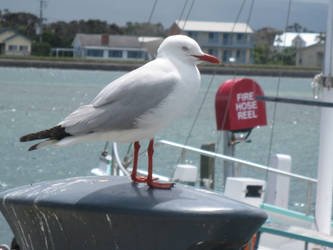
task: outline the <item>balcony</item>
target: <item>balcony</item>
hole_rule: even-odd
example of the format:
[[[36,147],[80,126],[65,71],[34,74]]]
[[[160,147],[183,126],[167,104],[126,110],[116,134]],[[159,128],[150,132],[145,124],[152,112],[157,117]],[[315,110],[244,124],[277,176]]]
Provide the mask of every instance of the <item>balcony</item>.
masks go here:
[[[224,39],[220,40],[216,39],[212,40],[204,39],[196,39],[197,42],[203,47],[222,48],[245,48],[252,49],[254,46],[254,41],[252,40],[249,41],[245,39],[240,40],[230,39]]]
[[[195,39],[199,44],[200,46],[205,47],[209,47],[220,48],[222,47],[221,42],[217,39]]]
[[[254,41],[252,40],[248,40],[244,39],[240,40],[233,40],[229,39],[227,40],[223,40],[221,44],[222,47],[227,48],[245,48],[252,49],[254,46]]]

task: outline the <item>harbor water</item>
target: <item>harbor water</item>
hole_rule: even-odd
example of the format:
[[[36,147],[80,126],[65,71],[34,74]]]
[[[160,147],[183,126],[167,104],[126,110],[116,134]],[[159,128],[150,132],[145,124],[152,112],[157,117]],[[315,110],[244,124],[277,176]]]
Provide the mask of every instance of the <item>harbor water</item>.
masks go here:
[[[84,143],[62,148],[44,148],[28,153],[27,148],[33,143],[19,143],[20,136],[54,126],[80,105],[89,103],[104,86],[126,72],[19,68],[0,67],[0,191],[27,184],[48,180],[90,175],[90,170],[99,164],[99,155],[104,148],[105,142]],[[311,177],[316,178],[317,170],[319,135],[319,122],[320,112],[319,108],[299,105],[266,103],[267,110],[268,126],[254,129],[250,137],[251,142],[238,144],[236,148],[236,156],[243,159],[266,165],[273,154],[280,153],[292,155],[292,172]],[[214,105],[216,89],[226,80],[236,77],[231,75],[203,75],[200,93],[188,112],[170,126],[157,134],[156,139],[164,139],[199,147],[202,143],[213,142],[220,142],[220,132],[216,132],[215,112]],[[265,77],[250,77],[260,84],[266,95],[278,96],[312,99],[311,78]],[[162,175],[171,176],[175,165],[180,157],[181,150],[164,146],[160,146],[155,148],[154,165],[154,171]],[[307,182],[292,179],[289,207],[298,211],[305,212],[305,207]],[[9,243],[12,237],[9,227],[2,216],[0,216],[0,243]],[[251,176],[266,179],[267,172],[254,170],[243,166],[240,170],[241,176]],[[216,190],[222,191],[223,170],[221,161],[216,160]],[[187,153],[186,161],[192,164],[199,165],[200,156],[193,153]],[[140,169],[146,169],[146,156],[142,155],[139,163]],[[124,156],[129,145],[120,145],[120,154]],[[189,132],[200,107],[200,112],[191,134]],[[219,152],[223,152],[221,142],[217,147]],[[147,147],[147,142],[143,142],[141,149]],[[206,99],[201,108],[202,101],[207,92]],[[277,110],[274,115],[274,106]],[[316,191],[313,186],[313,195]]]

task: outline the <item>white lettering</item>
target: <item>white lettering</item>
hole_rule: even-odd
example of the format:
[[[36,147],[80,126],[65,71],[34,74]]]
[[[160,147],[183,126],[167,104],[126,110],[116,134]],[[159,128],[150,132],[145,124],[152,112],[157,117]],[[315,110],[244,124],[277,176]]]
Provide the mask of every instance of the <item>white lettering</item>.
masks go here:
[[[236,97],[237,101],[235,105],[235,107],[237,114],[237,119],[240,120],[254,119],[258,117],[256,113],[256,111],[258,108],[257,103],[255,99],[255,93],[253,92],[246,92],[242,93],[237,93]]]
[[[247,111],[243,111],[237,112],[237,119],[240,120],[255,119],[257,118],[257,115],[255,111],[254,110],[251,110]]]
[[[247,101],[251,101],[254,100],[254,92],[246,92],[244,93],[237,93],[236,98],[237,98],[237,102],[241,101],[243,102]]]
[[[247,110],[255,109],[259,108],[257,106],[257,102],[255,101],[247,101],[249,102],[244,102],[236,103],[236,111]]]

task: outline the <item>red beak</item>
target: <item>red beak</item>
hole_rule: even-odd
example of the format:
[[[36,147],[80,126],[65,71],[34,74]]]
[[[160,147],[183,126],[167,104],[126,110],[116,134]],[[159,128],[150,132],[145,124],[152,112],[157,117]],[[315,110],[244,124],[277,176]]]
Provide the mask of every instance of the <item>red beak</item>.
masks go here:
[[[220,61],[214,56],[207,54],[205,54],[200,56],[194,55],[192,55],[202,61],[207,61],[205,62],[220,64]]]

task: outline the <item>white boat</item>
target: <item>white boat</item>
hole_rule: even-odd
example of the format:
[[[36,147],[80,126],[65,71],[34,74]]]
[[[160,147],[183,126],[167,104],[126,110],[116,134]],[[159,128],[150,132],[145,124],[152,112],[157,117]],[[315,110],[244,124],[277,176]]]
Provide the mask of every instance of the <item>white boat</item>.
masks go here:
[[[318,173],[317,179],[296,174],[285,170],[279,169],[279,166],[267,166],[240,159],[227,155],[213,152],[166,140],[160,140],[155,144],[177,148],[185,152],[190,151],[198,154],[216,159],[218,158],[233,163],[238,166],[260,169],[269,173],[275,181],[280,182],[274,186],[280,188],[287,183],[289,185],[289,178],[295,178],[306,182],[308,187],[306,191],[307,195],[306,209],[307,213],[301,213],[288,209],[288,200],[280,202],[287,197],[290,189],[284,190],[275,189],[269,193],[267,188],[272,183],[259,180],[244,178],[231,178],[229,184],[239,185],[239,192],[237,195],[237,190],[231,193],[233,197],[245,202],[256,205],[268,213],[269,218],[265,224],[261,227],[260,231],[255,240],[256,247],[247,249],[273,250],[304,249],[333,249],[332,220],[332,203],[333,161],[331,154],[333,139],[333,134],[331,130],[333,126],[333,111],[332,107],[333,97],[333,80],[332,76],[333,68],[332,58],[333,50],[333,1],[329,0],[329,6],[326,39],[325,61],[323,70],[323,74],[316,79],[321,91],[321,102],[316,101],[288,100],[274,100],[283,102],[310,105],[321,105],[320,140],[319,150]],[[196,176],[196,171],[191,167],[184,167],[184,163],[176,167],[175,176],[166,177],[158,176],[158,178],[168,181],[177,181],[185,183],[200,186],[199,181],[204,182]],[[107,163],[109,169],[122,169],[121,174],[128,175],[124,167],[117,152],[113,151],[116,159],[112,165],[110,159]],[[261,186],[260,191],[256,197],[246,197],[246,193],[247,187],[255,184]],[[316,192],[315,211],[314,216],[310,215],[311,199],[311,194],[312,186],[316,186]],[[275,200],[278,205],[287,204],[282,207],[266,203],[267,200],[271,202]],[[211,181],[206,179],[206,185],[201,188],[208,188]],[[283,162],[284,158],[276,155],[278,162]],[[115,143],[112,149],[118,149]],[[280,195],[280,201],[279,201],[275,198]],[[230,191],[225,194],[230,196]],[[143,170],[141,174],[146,174]],[[229,189],[226,185],[225,189]]]

